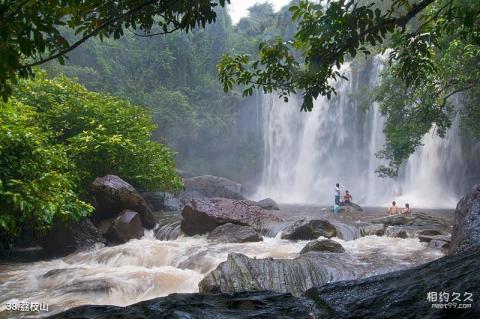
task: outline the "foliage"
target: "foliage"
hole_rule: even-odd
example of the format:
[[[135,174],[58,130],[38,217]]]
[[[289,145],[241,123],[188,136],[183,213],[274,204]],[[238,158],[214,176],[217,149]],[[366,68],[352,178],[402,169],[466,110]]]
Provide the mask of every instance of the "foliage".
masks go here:
[[[129,30],[135,33],[138,29],[141,36],[149,36],[153,34],[165,34],[180,30],[188,32],[198,26],[204,27],[208,23],[214,22],[216,17],[215,8],[219,5],[224,6],[226,1],[196,0],[166,1],[153,0],[143,1],[134,0],[120,1],[89,1],[61,0],[33,1],[24,0],[20,1],[0,1],[0,37],[2,45],[0,51],[0,93],[5,99],[11,94],[11,81],[15,82],[17,75],[24,77],[33,75],[32,67],[56,59],[63,64],[65,55],[90,38],[96,37],[100,39],[112,37],[118,39],[123,36],[125,31]],[[70,29],[76,36],[75,41],[69,41],[61,31],[65,28]]]
[[[148,189],[158,189],[173,190],[181,188],[182,183],[175,171],[174,154],[168,147],[150,140],[152,131],[156,128],[145,110],[126,101],[109,95],[91,92],[81,85],[65,77],[48,79],[44,72],[37,72],[36,80],[22,80],[14,88],[14,94],[0,109],[1,128],[0,135],[1,146],[0,171],[0,228],[9,236],[15,236],[25,229],[32,229],[38,233],[45,231],[56,217],[75,218],[86,216],[93,208],[81,200],[86,194],[87,187],[95,177],[110,174],[116,174],[133,184]]]
[[[387,119],[385,130],[387,140],[384,149],[377,155],[390,161],[389,167],[380,167],[378,171],[382,176],[395,176],[402,162],[421,144],[422,137],[433,128],[438,135],[444,136],[457,111],[461,113],[462,125],[471,133],[480,132],[478,120],[480,112],[478,102],[480,26],[478,19],[480,12],[480,2],[473,0],[420,0],[413,2],[398,0],[386,1],[379,5],[369,1],[346,0],[332,1],[323,5],[304,0],[290,8],[293,20],[298,23],[295,38],[291,41],[279,38],[260,44],[258,59],[252,61],[247,54],[225,55],[218,64],[219,78],[227,92],[237,85],[243,86],[243,95],[250,96],[257,88],[267,92],[278,92],[281,98],[288,99],[289,93],[303,93],[302,111],[312,111],[313,100],[322,95],[330,98],[335,92],[334,80],[345,79],[340,67],[346,60],[359,54],[368,55],[373,51],[388,50],[390,67],[376,98],[382,104],[382,111]],[[452,98],[460,92],[464,92],[463,107],[452,107]]]
[[[46,230],[55,218],[78,218],[87,215],[92,211],[92,207],[78,198],[77,178],[75,172],[75,164],[69,157],[64,147],[51,143],[51,135],[36,125],[39,119],[35,109],[18,101],[12,100],[1,105],[0,112],[0,238],[17,236],[25,229],[40,233]]]
[[[198,29],[188,34],[176,33],[150,38],[127,36],[119,40],[106,39],[102,42],[95,38],[73,52],[64,66],[53,63],[45,65],[49,74],[74,77],[89,89],[98,92],[105,92],[125,99],[148,110],[157,127],[153,134],[153,138],[172,147],[178,154],[176,158],[179,167],[195,174],[216,174],[232,178],[246,176],[247,172],[234,172],[242,163],[243,157],[250,157],[260,152],[259,148],[249,148],[247,153],[237,152],[243,142],[235,131],[236,122],[240,113],[247,112],[239,105],[242,100],[236,91],[226,95],[217,79],[216,65],[223,52],[229,52],[232,48],[254,50],[256,45],[252,44],[247,47],[245,43],[253,39],[234,31],[226,11],[222,8],[218,8],[216,22],[205,29]],[[236,152],[238,156],[222,157]],[[216,153],[215,160],[211,155]]]
[[[59,77],[51,80],[46,78],[44,74],[38,74],[36,81],[23,81],[15,91],[15,98],[26,104],[35,105],[39,113],[39,122],[44,130],[55,132],[55,140],[65,145],[68,154],[75,162],[83,185],[87,185],[97,176],[102,176],[108,174],[116,174],[134,184],[150,189],[168,189],[173,190],[181,187],[181,182],[174,170],[175,166],[172,152],[166,146],[150,141],[151,134],[156,127],[151,120],[151,116],[140,107],[132,105],[126,101],[109,95],[90,92],[83,86],[65,77]]]

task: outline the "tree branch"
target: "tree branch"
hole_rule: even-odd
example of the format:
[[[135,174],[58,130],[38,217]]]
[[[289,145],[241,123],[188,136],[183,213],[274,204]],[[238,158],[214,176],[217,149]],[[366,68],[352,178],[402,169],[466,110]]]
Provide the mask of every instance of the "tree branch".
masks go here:
[[[103,23],[91,32],[67,48],[53,55],[39,61],[24,65],[20,66],[20,69],[30,68],[34,66],[40,65],[47,62],[58,58],[73,50],[82,44],[90,38],[95,36],[99,34],[101,30],[107,27],[113,23],[121,21],[138,12],[147,6],[155,2],[157,0],[150,0],[134,8],[129,11],[124,13],[119,16],[112,18]]]
[[[0,26],[2,26],[17,15],[20,11],[30,0],[26,0],[19,4],[19,5],[16,9],[15,11],[14,11],[6,17],[1,19],[3,20],[0,22]]]

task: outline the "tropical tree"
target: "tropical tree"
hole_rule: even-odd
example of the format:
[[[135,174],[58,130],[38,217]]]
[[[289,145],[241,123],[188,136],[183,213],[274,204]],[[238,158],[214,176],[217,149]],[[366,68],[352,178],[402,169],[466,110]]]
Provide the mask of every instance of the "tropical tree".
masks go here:
[[[400,164],[420,145],[422,137],[433,127],[440,136],[444,136],[458,110],[462,114],[464,126],[479,139],[480,122],[474,120],[479,118],[480,110],[477,102],[480,96],[479,87],[480,74],[478,67],[480,60],[480,2],[473,0],[395,0],[381,3],[359,0],[328,1],[326,5],[304,0],[290,8],[293,20],[299,24],[293,40],[286,40],[279,38],[260,45],[258,59],[251,59],[247,54],[225,55],[218,65],[219,77],[226,91],[231,90],[235,84],[243,86],[243,94],[247,96],[260,89],[267,93],[277,91],[279,96],[287,100],[289,94],[298,92],[303,95],[302,111],[312,111],[314,99],[320,96],[332,97],[335,93],[335,80],[345,79],[340,69],[344,62],[360,54],[365,55],[388,50],[390,68],[385,76],[383,89],[379,90],[377,98],[382,104],[381,109],[387,119],[385,149],[377,155],[390,161],[388,167],[379,167],[380,175],[396,176]],[[462,110],[451,107],[452,97],[461,93],[465,96]]]
[[[6,99],[11,93],[11,84],[15,82],[18,75],[23,78],[34,75],[32,67],[57,59],[62,64],[67,54],[89,39],[95,37],[102,39],[110,37],[117,39],[123,36],[126,30],[138,35],[146,37],[161,34],[166,34],[181,30],[188,32],[199,26],[203,27],[215,21],[216,15],[215,8],[219,5],[224,6],[227,0],[214,1],[210,0],[132,0],[116,1],[110,0],[104,1],[50,0],[40,1],[24,0],[20,1],[2,0],[0,4],[0,58],[0,94]],[[63,31],[66,27],[75,33],[76,37],[73,41],[67,40]]]

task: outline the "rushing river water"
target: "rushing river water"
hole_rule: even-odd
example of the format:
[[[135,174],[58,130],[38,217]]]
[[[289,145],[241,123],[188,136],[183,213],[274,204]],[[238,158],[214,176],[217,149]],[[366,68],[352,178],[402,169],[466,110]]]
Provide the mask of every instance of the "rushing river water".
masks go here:
[[[6,304],[18,302],[44,302],[49,304],[49,314],[80,305],[91,304],[107,304],[124,306],[137,302],[174,293],[198,292],[198,282],[210,271],[227,258],[228,253],[235,252],[258,258],[295,258],[307,242],[303,241],[294,242],[265,236],[262,243],[223,244],[210,241],[203,236],[189,237],[180,237],[175,240],[163,241],[154,238],[153,232],[149,232],[140,240],[133,240],[123,245],[111,247],[99,247],[91,251],[76,253],[60,259],[24,264],[8,264],[0,265],[0,317],[8,317],[21,314],[17,312],[5,312]],[[369,269],[368,276],[408,267],[433,260],[442,256],[441,252],[428,248],[416,239],[404,239],[372,236],[368,236],[349,241],[337,239],[351,256],[349,262],[358,264]]]

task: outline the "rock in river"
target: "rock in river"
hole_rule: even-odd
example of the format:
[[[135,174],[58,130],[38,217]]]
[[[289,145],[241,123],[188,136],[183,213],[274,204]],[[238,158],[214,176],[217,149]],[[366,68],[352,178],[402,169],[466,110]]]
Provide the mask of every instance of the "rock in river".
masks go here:
[[[266,198],[257,202],[257,205],[262,208],[269,210],[279,210],[279,208],[277,204],[274,200],[270,198]]]
[[[309,288],[333,281],[356,278],[364,273],[361,265],[354,265],[348,261],[351,257],[346,254],[338,253],[334,254],[330,253],[305,254],[293,259],[260,259],[250,258],[242,254],[234,253],[228,255],[227,261],[223,262],[214,270],[205,276],[199,284],[199,292],[236,292],[248,290],[269,290],[279,292],[287,292],[299,297]]]
[[[97,229],[89,219],[84,219],[78,222],[73,221],[63,222],[57,220],[43,240],[42,245],[45,255],[49,257],[55,257],[64,256],[79,250],[87,249],[92,247],[97,243],[105,241],[101,237]]]
[[[480,304],[475,296],[480,296],[480,286],[478,276],[478,269],[480,269],[480,246],[463,253],[445,257],[413,268],[358,280],[352,280],[332,283],[321,287],[309,289],[305,295],[315,301],[326,313],[322,318],[330,319],[337,318],[368,318],[373,319],[394,318],[477,318],[480,314]],[[439,293],[448,293],[451,302],[454,293],[460,293],[460,303],[470,304],[471,309],[436,308],[431,304],[448,304],[448,302],[439,302]],[[473,298],[472,302],[464,302],[466,293],[471,294]],[[435,294],[437,299],[427,299]]]
[[[261,232],[265,225],[271,222],[279,222],[282,220],[268,211],[257,206],[255,202],[246,200],[235,200],[223,198],[213,198],[209,199],[194,199],[183,208],[182,215],[183,219],[181,223],[181,228],[184,233],[190,236],[207,233],[213,230],[220,225],[230,223],[240,225],[245,225],[252,226],[256,231]]]
[[[218,242],[231,243],[258,242],[263,240],[261,236],[250,226],[245,226],[228,223],[215,228],[208,236],[208,240],[213,240]]]
[[[172,294],[166,297],[158,298],[123,307],[113,306],[84,306],[72,309],[60,314],[55,315],[49,318],[56,319],[96,319],[100,318],[123,319],[212,319],[250,319],[254,318],[263,319],[285,319],[289,318],[300,319],[308,319],[321,318],[322,314],[316,307],[312,301],[302,298],[295,298],[290,295],[264,291],[258,292],[244,292],[229,294]]]
[[[95,179],[91,186],[92,197],[95,208],[95,213],[93,217],[95,222],[118,216],[119,213],[125,209],[129,209],[139,213],[143,226],[148,229],[152,229],[157,224],[150,208],[142,197],[133,186],[123,180],[119,177],[114,175],[107,175]]]
[[[317,240],[309,242],[300,252],[300,254],[304,254],[311,251],[316,252],[324,252],[341,253],[345,252],[345,250],[341,244],[332,240],[325,239],[323,240]]]
[[[184,183],[186,191],[190,192],[195,191],[200,193],[206,197],[220,197],[232,199],[245,199],[242,193],[242,185],[238,183],[225,178],[209,175],[203,175],[184,179]]]
[[[450,254],[454,254],[468,249],[471,247],[480,245],[480,183],[472,189],[472,191],[462,198],[457,205],[455,212],[453,232],[452,233],[452,239],[449,251]]]
[[[281,237],[282,239],[297,240],[311,240],[316,239],[321,236],[329,238],[336,236],[336,229],[330,222],[326,220],[310,219],[301,219],[286,227],[282,232]]]
[[[108,242],[114,244],[121,244],[126,242],[132,239],[140,239],[144,235],[144,231],[139,214],[136,212],[129,210],[124,210],[121,215],[116,218],[111,225],[106,235]]]

